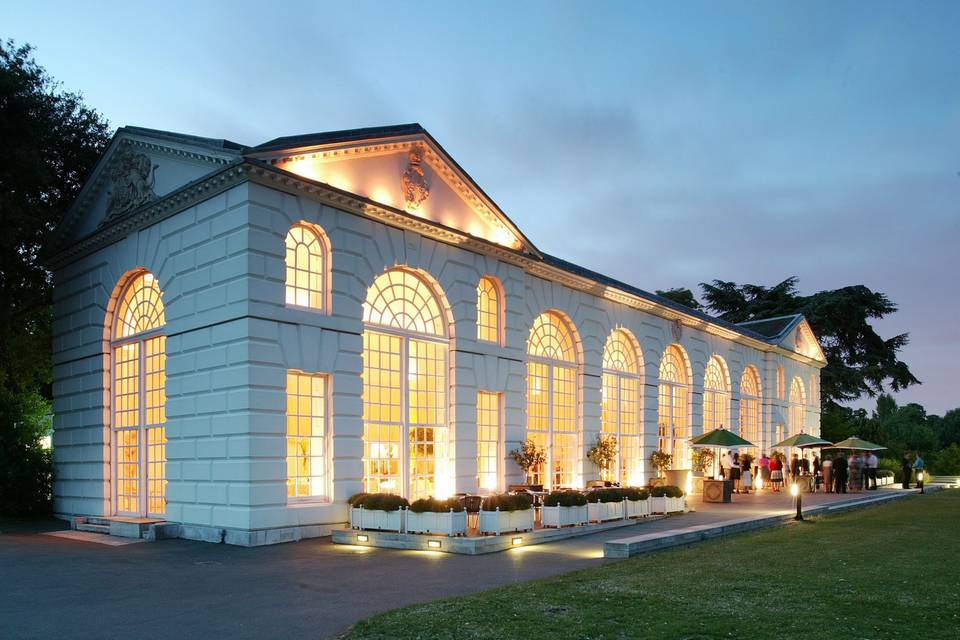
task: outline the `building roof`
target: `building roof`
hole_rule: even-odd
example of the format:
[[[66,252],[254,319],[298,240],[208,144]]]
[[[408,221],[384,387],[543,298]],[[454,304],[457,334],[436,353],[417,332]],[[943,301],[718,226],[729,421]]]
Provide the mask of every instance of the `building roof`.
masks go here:
[[[773,342],[778,342],[791,330],[805,318],[799,314],[789,315],[763,319],[754,320],[738,323],[738,326],[745,328],[762,336],[768,341]]]
[[[395,137],[420,134],[426,135],[433,139],[427,131],[418,123],[403,124],[352,129],[326,132],[322,132],[279,137],[252,147],[245,148],[246,153],[256,153],[319,145],[332,144],[356,140]]]
[[[246,146],[229,140],[203,137],[155,129],[133,126],[123,126],[116,133],[126,132],[137,135],[143,135],[171,142],[176,142],[208,148],[212,150],[240,153]]]

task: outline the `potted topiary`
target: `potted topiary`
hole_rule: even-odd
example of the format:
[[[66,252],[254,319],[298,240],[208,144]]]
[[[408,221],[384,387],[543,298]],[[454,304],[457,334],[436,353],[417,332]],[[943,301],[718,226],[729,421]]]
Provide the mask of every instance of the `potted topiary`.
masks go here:
[[[673,459],[672,455],[661,450],[657,450],[651,453],[650,459],[652,467],[657,471],[658,477],[663,478],[666,476],[666,472],[671,466]]]
[[[676,486],[667,485],[655,487],[650,491],[651,509],[652,513],[665,514],[684,511],[684,491]]]
[[[508,532],[533,530],[534,526],[534,512],[531,498],[524,494],[496,494],[483,499],[479,516],[479,529],[482,534],[491,533],[497,535]]]
[[[371,529],[402,532],[403,528],[405,510],[408,505],[407,500],[397,495],[380,493],[368,494],[363,493],[352,496],[349,501],[351,505],[350,521],[352,528]]]
[[[522,443],[520,447],[509,452],[509,455],[524,473],[527,486],[532,489],[538,491],[542,490],[542,486],[533,485],[535,471],[546,463],[546,457],[544,449],[529,439]]]
[[[409,533],[432,533],[452,536],[465,534],[467,526],[467,515],[463,504],[455,498],[440,500],[432,498],[417,499],[410,504],[406,517],[405,531]]]
[[[645,489],[633,487],[628,487],[623,489],[625,513],[625,518],[632,518],[650,515],[651,511],[649,496],[649,492]]]
[[[587,497],[581,492],[573,490],[565,490],[563,491],[553,491],[545,497],[541,513],[541,523],[543,527],[558,527],[577,525],[588,522],[588,516]]]
[[[705,447],[696,447],[692,453],[692,469],[695,477],[701,477],[706,475],[711,471],[715,457],[715,453],[713,449]]]
[[[624,503],[625,499],[622,488],[606,488],[592,491],[587,494],[588,504],[588,520],[592,522],[600,522],[621,519],[625,518],[625,508]]]
[[[598,468],[600,479],[608,482],[613,480],[612,470],[617,458],[617,440],[615,436],[604,434],[598,434],[595,442],[587,452],[587,458],[591,462]]]

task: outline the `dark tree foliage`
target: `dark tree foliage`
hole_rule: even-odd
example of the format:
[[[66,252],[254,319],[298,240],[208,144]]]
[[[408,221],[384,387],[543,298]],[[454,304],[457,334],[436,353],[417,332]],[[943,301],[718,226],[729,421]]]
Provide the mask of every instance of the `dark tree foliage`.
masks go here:
[[[0,378],[0,510],[24,512],[33,510],[34,497],[49,496],[49,455],[38,446],[39,438],[49,431],[51,363],[50,356],[51,275],[41,262],[40,254],[54,227],[76,196],[109,140],[108,123],[95,111],[84,105],[81,95],[64,91],[33,59],[31,46],[0,41],[0,138],[3,147],[0,162],[0,283]]]
[[[864,395],[875,396],[888,388],[896,392],[919,382],[897,354],[908,343],[908,334],[901,334],[884,340],[870,323],[896,311],[897,307],[887,296],[860,284],[803,296],[797,290],[797,278],[792,277],[772,287],[748,284],[744,285],[717,280],[701,284],[706,307],[722,319],[735,323],[755,319],[768,318],[799,313],[805,316],[820,341],[829,364],[821,371],[821,396],[824,409],[841,402],[854,400]]]
[[[703,310],[703,306],[695,297],[694,293],[689,288],[672,288],[668,290],[656,290],[655,293],[660,296],[671,300],[694,310]]]

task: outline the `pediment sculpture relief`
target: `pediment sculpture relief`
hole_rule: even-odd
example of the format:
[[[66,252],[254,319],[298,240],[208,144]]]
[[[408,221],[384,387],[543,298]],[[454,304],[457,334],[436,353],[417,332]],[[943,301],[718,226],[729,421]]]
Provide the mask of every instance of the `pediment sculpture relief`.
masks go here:
[[[155,178],[155,172],[159,165],[152,164],[151,160],[146,154],[133,152],[126,150],[121,152],[110,170],[110,178],[112,182],[112,187],[107,213],[111,217],[124,214],[156,199],[158,195],[154,192]]]
[[[422,166],[423,160],[423,149],[419,146],[414,146],[410,149],[408,157],[410,163],[401,178],[402,190],[407,210],[417,210],[423,201],[429,196],[430,188]]]

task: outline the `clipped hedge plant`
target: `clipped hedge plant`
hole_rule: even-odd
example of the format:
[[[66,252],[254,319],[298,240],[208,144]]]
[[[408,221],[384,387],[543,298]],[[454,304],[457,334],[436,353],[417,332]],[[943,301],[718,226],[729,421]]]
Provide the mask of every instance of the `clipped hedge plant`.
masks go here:
[[[431,512],[435,513],[460,512],[464,511],[464,505],[454,497],[446,500],[442,500],[430,497],[430,498],[418,499],[411,503],[409,508],[411,512],[418,513]]]
[[[361,506],[365,509],[372,510],[395,511],[409,506],[408,501],[403,497],[392,494],[375,493],[365,495],[361,501],[356,506]]]
[[[347,501],[351,507],[359,507],[365,498],[371,494],[364,492],[360,492],[350,496]]]
[[[635,487],[627,487],[622,489],[622,493],[627,500],[634,501],[642,501],[648,499],[650,494],[646,489]]]
[[[519,511],[531,509],[532,503],[532,498],[524,494],[498,494],[483,498],[481,509],[484,511]]]
[[[654,487],[649,494],[654,497],[660,497],[679,498],[685,495],[683,490],[676,486],[668,485]]]
[[[596,503],[600,502],[605,503],[622,502],[624,498],[623,490],[619,488],[605,488],[592,491],[587,495],[588,501]]]
[[[544,506],[553,507],[558,506],[565,507],[582,506],[588,503],[587,497],[583,492],[572,490],[565,490],[561,491],[553,491],[544,498]]]

